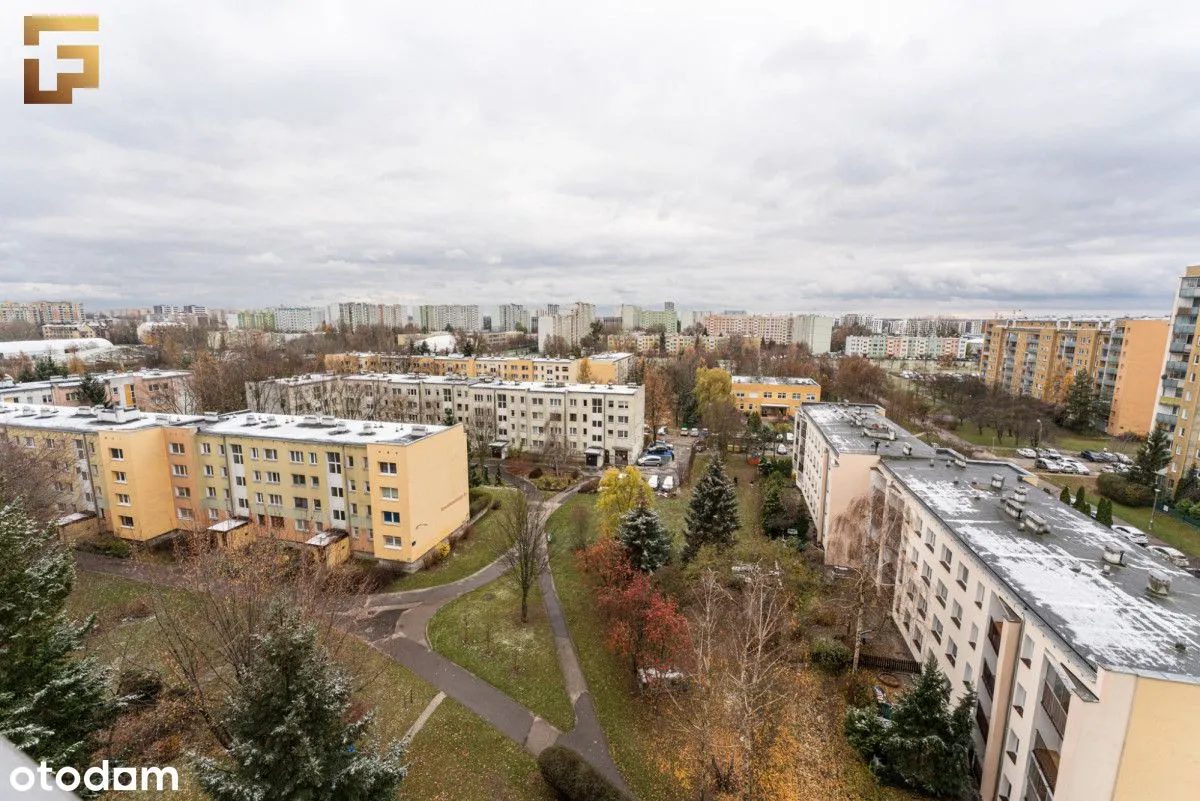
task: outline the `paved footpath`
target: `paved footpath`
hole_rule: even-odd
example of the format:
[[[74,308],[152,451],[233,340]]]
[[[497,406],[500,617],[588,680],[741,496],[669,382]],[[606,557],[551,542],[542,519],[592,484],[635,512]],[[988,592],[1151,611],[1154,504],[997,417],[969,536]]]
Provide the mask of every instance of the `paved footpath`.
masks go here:
[[[539,584],[556,645],[557,656],[568,696],[574,709],[575,727],[565,734],[498,689],[430,648],[427,633],[430,620],[446,604],[501,577],[508,569],[502,557],[471,575],[452,583],[410,591],[372,594],[355,600],[340,615],[342,624],[347,630],[488,721],[503,734],[536,755],[558,741],[578,751],[595,768],[632,797],[615,763],[584,678],[550,571],[539,576]],[[76,552],[78,568],[150,583],[172,586],[181,583],[170,567]],[[541,493],[528,480],[505,473],[504,480],[541,502]],[[547,516],[564,503],[578,488],[572,488],[542,502]]]

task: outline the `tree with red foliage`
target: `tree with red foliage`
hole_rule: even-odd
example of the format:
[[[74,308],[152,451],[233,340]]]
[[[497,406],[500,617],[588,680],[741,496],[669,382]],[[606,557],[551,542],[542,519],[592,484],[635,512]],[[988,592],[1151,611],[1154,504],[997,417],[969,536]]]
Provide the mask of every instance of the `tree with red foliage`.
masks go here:
[[[607,623],[606,645],[610,651],[629,657],[634,676],[642,668],[666,669],[679,666],[681,659],[691,648],[688,624],[673,599],[668,598],[655,588],[650,577],[633,566],[623,545],[615,539],[603,539],[579,552],[577,560],[580,570],[591,578],[598,609]]]

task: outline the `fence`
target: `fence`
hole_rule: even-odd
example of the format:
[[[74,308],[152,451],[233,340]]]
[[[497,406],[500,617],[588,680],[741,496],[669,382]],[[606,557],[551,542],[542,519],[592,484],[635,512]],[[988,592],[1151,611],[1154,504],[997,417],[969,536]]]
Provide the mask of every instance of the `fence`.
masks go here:
[[[920,673],[921,667],[915,660],[885,657],[862,653],[859,659],[859,666],[895,672],[916,674]]]

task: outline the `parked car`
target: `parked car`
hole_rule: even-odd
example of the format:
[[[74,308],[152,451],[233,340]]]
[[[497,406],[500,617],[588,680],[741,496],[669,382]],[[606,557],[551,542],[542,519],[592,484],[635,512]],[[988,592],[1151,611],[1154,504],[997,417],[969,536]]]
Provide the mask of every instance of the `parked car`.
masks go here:
[[[655,455],[663,457],[673,457],[673,449],[668,445],[657,443],[646,450],[646,455]]]
[[[789,452],[788,448],[786,444],[781,443],[776,446],[776,453],[779,455],[787,455]]]
[[[657,429],[657,436],[661,438],[667,436],[667,428],[664,426]]]
[[[655,466],[653,467],[661,466],[663,461],[662,457],[657,455],[642,455],[636,462],[637,466]]]
[[[1115,532],[1130,543],[1144,547],[1149,544],[1149,538],[1145,533],[1135,527],[1122,524],[1114,524],[1111,528]]]
[[[1185,568],[1190,564],[1187,555],[1170,546],[1156,545],[1149,545],[1148,550],[1153,552],[1164,558],[1172,564],[1178,567]]]
[[[1062,463],[1065,469],[1064,472],[1069,471],[1082,475],[1090,475],[1091,472],[1087,465],[1077,460],[1064,460]]]
[[[1107,463],[1113,463],[1118,461],[1116,454],[1106,450],[1104,451],[1094,452],[1095,459],[1100,462]]]
[[[1118,462],[1125,465],[1132,465],[1133,461],[1129,456],[1123,453],[1116,453],[1115,456]]]
[[[1096,453],[1090,450],[1082,450],[1079,454],[1080,457],[1089,461],[1098,461]]]
[[[795,436],[793,432],[789,431],[790,432],[786,432],[785,437],[787,443],[793,443],[795,440]]]
[[[1038,457],[1035,462],[1035,469],[1042,470],[1049,472],[1062,472],[1062,467],[1060,462],[1052,458],[1046,457]]]
[[[1029,459],[1036,459],[1038,455],[1034,449],[1030,448],[1018,448],[1015,453],[1018,457]]]
[[[675,478],[671,475],[663,476],[661,487],[664,492],[670,492],[674,490],[675,486]]]
[[[652,490],[657,490],[659,485],[660,477],[658,474],[652,474],[647,478],[647,482],[649,486]]]
[[[694,437],[700,437],[700,428],[692,427],[689,431],[689,436]]]

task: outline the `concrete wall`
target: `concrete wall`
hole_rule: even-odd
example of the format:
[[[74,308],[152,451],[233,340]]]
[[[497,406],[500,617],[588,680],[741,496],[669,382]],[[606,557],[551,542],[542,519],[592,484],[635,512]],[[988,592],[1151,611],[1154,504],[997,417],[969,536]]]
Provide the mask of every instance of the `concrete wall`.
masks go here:
[[[1200,685],[1146,678],[1138,678],[1115,791],[1112,796],[1113,801],[1189,801],[1200,795],[1200,750],[1197,746],[1197,726],[1200,719]]]
[[[1124,338],[1113,395],[1113,403],[1107,430],[1111,436],[1129,432],[1143,436],[1148,433],[1152,425],[1170,329],[1168,320],[1128,320],[1123,322]]]

